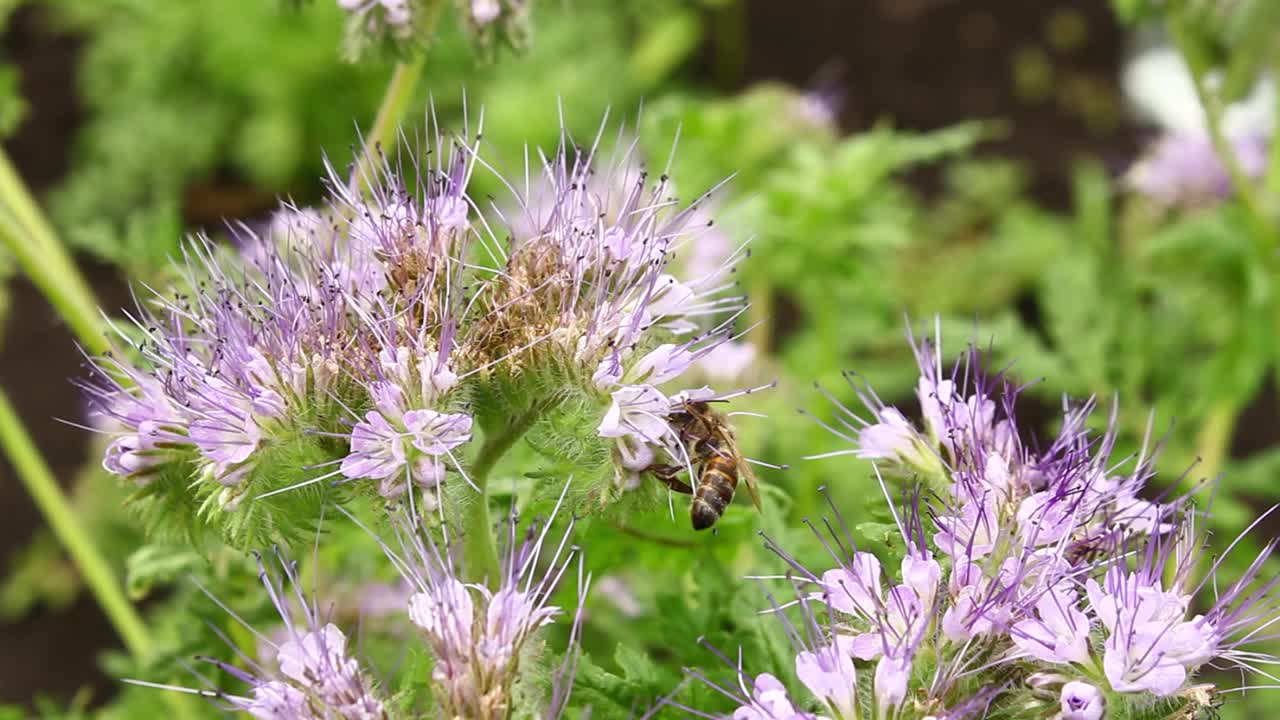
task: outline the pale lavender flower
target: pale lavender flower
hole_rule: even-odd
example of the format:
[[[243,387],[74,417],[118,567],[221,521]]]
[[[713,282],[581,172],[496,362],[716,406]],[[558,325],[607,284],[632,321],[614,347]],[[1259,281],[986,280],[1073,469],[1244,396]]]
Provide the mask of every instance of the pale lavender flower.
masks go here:
[[[742,689],[748,698],[745,703],[732,714],[733,720],[817,720],[817,716],[802,711],[793,704],[785,688],[777,678],[770,674],[764,673],[753,678],[749,689],[744,685]]]
[[[268,649],[269,658],[261,663],[240,652],[245,669],[211,658],[202,658],[249,686],[248,694],[234,694],[213,690],[200,690],[131,680],[135,684],[196,694],[223,702],[231,709],[242,711],[259,720],[387,720],[387,710],[359,661],[349,652],[347,635],[320,614],[314,599],[305,597],[297,585],[296,566],[277,555],[283,577],[272,575],[259,557],[260,578],[284,624],[284,629],[278,638],[257,632],[228,609],[229,614],[255,635],[260,643]],[[220,601],[210,595],[214,602],[225,608]]]
[[[107,471],[122,477],[130,477],[141,484],[148,482],[150,473],[173,457],[173,450],[189,443],[186,428],[188,422],[186,414],[167,395],[161,382],[150,376],[137,373],[123,373],[134,381],[128,388],[85,384],[89,393],[100,403],[99,408],[109,407],[112,411],[104,417],[112,425],[103,431],[116,435],[104,454],[103,466]],[[100,366],[105,366],[110,360],[100,360]]]
[[[448,716],[492,720],[507,717],[523,677],[522,664],[532,661],[530,639],[564,613],[560,607],[550,604],[550,597],[580,552],[568,543],[574,527],[571,519],[559,540],[547,542],[551,527],[568,488],[567,484],[551,517],[544,523],[533,522],[521,538],[516,536],[516,518],[511,518],[500,578],[490,579],[492,585],[465,582],[447,540],[442,546],[415,520],[401,537],[407,553],[403,556],[384,544],[384,550],[413,588],[407,607],[409,619],[426,636],[435,657],[432,679],[437,688],[439,701]],[[591,585],[579,560],[577,578],[580,603]],[[575,616],[573,638],[577,639],[581,613]]]
[[[1101,691],[1093,685],[1079,681],[1072,681],[1064,684],[1061,694],[1061,720],[1101,720],[1104,714],[1105,706],[1104,698]]]
[[[445,474],[444,457],[449,457],[452,450],[471,440],[472,419],[463,413],[444,413],[428,409],[406,410],[403,391],[398,386],[379,382],[370,386],[376,408],[355,424],[351,432],[351,453],[342,461],[341,473],[349,479],[367,478],[381,481],[378,491],[385,497],[399,496],[411,483],[423,489],[430,505],[434,506],[435,491],[443,481]]]
[[[914,428],[902,413],[895,408],[887,407],[877,411],[877,422],[864,427],[857,433],[858,445],[856,456],[866,459],[895,459],[906,462],[918,451],[917,434]]]
[[[1142,157],[1127,173],[1126,180],[1131,188],[1159,203],[1168,206],[1195,207],[1230,198],[1233,192],[1233,181],[1211,138],[1206,134],[1170,132],[1153,142]],[[1256,135],[1231,138],[1230,149],[1247,181],[1258,181],[1266,171],[1269,141]]]
[[[1010,631],[1011,640],[1018,648],[1037,659],[1051,663],[1087,663],[1090,657],[1089,644],[1090,620],[1078,607],[1079,601],[1074,591],[1060,592],[1047,591],[1035,604],[1035,617],[1014,623]]]
[[[814,697],[836,711],[839,716],[852,715],[857,705],[857,673],[850,648],[846,648],[840,637],[827,646],[799,652],[796,656],[795,665],[796,677],[810,692]]]
[[[666,442],[671,433],[666,417],[671,408],[671,400],[651,385],[623,386],[611,394],[612,402],[596,431],[601,437],[617,439],[617,448],[624,468],[631,470],[642,470],[653,463],[655,455],[652,447]]]
[[[470,7],[471,19],[478,26],[483,26],[492,22],[498,18],[502,11],[499,0],[470,0]]]

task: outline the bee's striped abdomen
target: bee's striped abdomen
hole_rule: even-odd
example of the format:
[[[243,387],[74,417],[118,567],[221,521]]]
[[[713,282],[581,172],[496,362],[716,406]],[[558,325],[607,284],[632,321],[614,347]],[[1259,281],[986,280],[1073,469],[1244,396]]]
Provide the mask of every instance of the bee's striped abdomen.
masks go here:
[[[715,524],[733,498],[738,481],[738,474],[735,461],[713,454],[703,466],[701,476],[691,506],[691,519],[694,530],[704,530]]]

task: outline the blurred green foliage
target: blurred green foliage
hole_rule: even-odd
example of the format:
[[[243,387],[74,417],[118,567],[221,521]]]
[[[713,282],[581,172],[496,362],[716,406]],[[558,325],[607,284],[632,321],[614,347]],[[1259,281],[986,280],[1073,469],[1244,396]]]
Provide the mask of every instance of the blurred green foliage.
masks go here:
[[[70,242],[145,278],[163,268],[190,221],[216,229],[221,217],[266,212],[279,194],[304,202],[317,197],[325,156],[344,164],[356,139],[356,128],[369,128],[391,66],[390,60],[354,65],[342,61],[336,52],[346,15],[332,2],[318,2],[295,10],[260,0],[231,0],[214,3],[155,3],[148,0],[106,0],[94,3],[49,0],[58,26],[86,37],[77,85],[90,115],[75,144],[72,172],[50,199],[54,217]],[[697,12],[676,0],[660,0],[663,12],[653,12],[653,3],[632,2],[613,7],[587,2],[567,13],[553,5],[537,13],[538,42],[527,54],[504,54],[489,63],[474,59],[461,30],[443,26],[431,50],[426,83],[414,107],[432,106],[444,125],[457,127],[470,104],[469,121],[478,127],[482,108],[488,142],[518,158],[523,144],[554,144],[562,111],[574,131],[589,132],[607,107],[629,108],[671,74],[694,48],[700,33]]]

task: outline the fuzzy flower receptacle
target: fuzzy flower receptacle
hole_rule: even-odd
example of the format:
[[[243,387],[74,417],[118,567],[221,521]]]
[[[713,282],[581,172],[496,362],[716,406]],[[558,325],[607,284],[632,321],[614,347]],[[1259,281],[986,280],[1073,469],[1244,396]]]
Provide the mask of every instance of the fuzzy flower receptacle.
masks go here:
[[[834,506],[818,537],[831,560],[814,568],[769,539],[768,546],[786,562],[796,600],[771,605],[794,645],[794,686],[771,675],[749,676],[745,658],[731,664],[742,679],[737,689],[714,685],[739,706],[733,718],[957,718],[1012,717],[1063,720],[1206,718],[1239,688],[1215,686],[1215,670],[1238,669],[1245,688],[1270,685],[1266,666],[1278,661],[1266,648],[1280,619],[1280,581],[1262,570],[1277,544],[1269,542],[1240,577],[1220,577],[1221,556],[1208,563],[1207,538],[1197,530],[1193,497],[1161,502],[1144,499],[1154,460],[1146,451],[1129,458],[1115,458],[1115,413],[1098,433],[1088,430],[1094,402],[1066,403],[1057,436],[1033,445],[1015,413],[1020,388],[1002,374],[986,374],[974,350],[944,371],[937,343],[918,342],[922,426],[864,391],[870,420],[843,406],[832,430],[855,447],[841,453],[873,459],[897,537],[880,556],[858,546],[850,516]]]

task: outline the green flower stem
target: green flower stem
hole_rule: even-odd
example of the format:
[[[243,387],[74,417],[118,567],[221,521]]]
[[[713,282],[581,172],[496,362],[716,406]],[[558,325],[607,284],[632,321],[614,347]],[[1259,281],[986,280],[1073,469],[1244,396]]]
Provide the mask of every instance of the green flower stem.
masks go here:
[[[1248,210],[1253,226],[1253,235],[1266,261],[1270,265],[1272,252],[1280,243],[1280,237],[1267,219],[1267,215],[1254,186],[1241,167],[1237,156],[1224,132],[1221,121],[1223,110],[1221,99],[1208,86],[1207,78],[1209,70],[1202,53],[1196,48],[1189,20],[1176,9],[1170,14],[1169,27],[1170,33],[1190,72],[1198,99],[1206,117],[1206,121],[1215,150],[1230,175],[1233,187]]]
[[[9,209],[17,219],[20,225],[26,228],[34,241],[38,243],[47,251],[58,247],[57,237],[52,227],[43,216],[5,152],[0,148],[0,202]]]
[[[1229,449],[1230,441],[1236,425],[1237,407],[1235,403],[1223,402],[1211,409],[1204,422],[1197,437],[1197,450],[1200,466],[1197,476],[1212,479],[1221,471]]]
[[[100,553],[87,533],[26,431],[4,392],[0,389],[0,445],[55,534],[72,559],[129,652],[137,659],[149,658],[152,648],[152,640],[139,614],[129,601],[108,562]]]
[[[5,153],[0,148],[0,243],[12,253],[28,276],[69,325],[85,348],[94,353],[104,353],[108,348],[94,296],[71,258],[61,244],[52,226],[46,219]]]
[[[471,480],[480,490],[479,497],[475,498],[466,511],[465,524],[466,540],[464,550],[466,572],[471,582],[495,584],[501,582],[502,570],[494,537],[494,526],[490,513],[488,487],[488,478],[498,461],[529,429],[550,405],[543,403],[536,403],[524,413],[518,416],[507,426],[494,433],[487,433],[471,470]]]
[[[768,355],[772,350],[772,314],[773,289],[769,282],[762,279],[752,284],[750,290],[751,303],[748,309],[748,323],[755,328],[750,333],[748,339],[761,355]]]
[[[377,166],[380,161],[379,155],[391,140],[398,129],[406,108],[423,73],[426,60],[425,54],[420,54],[412,60],[397,64],[377,112],[372,128],[365,137],[363,150],[354,171],[354,179],[363,193],[369,191],[377,175]]]
[[[109,350],[101,319],[92,296],[79,272],[66,256],[54,237],[53,244],[40,241],[39,234],[21,222],[19,216],[0,197],[0,244],[11,252],[32,282],[61,316],[86,350],[94,354],[102,354]]]

